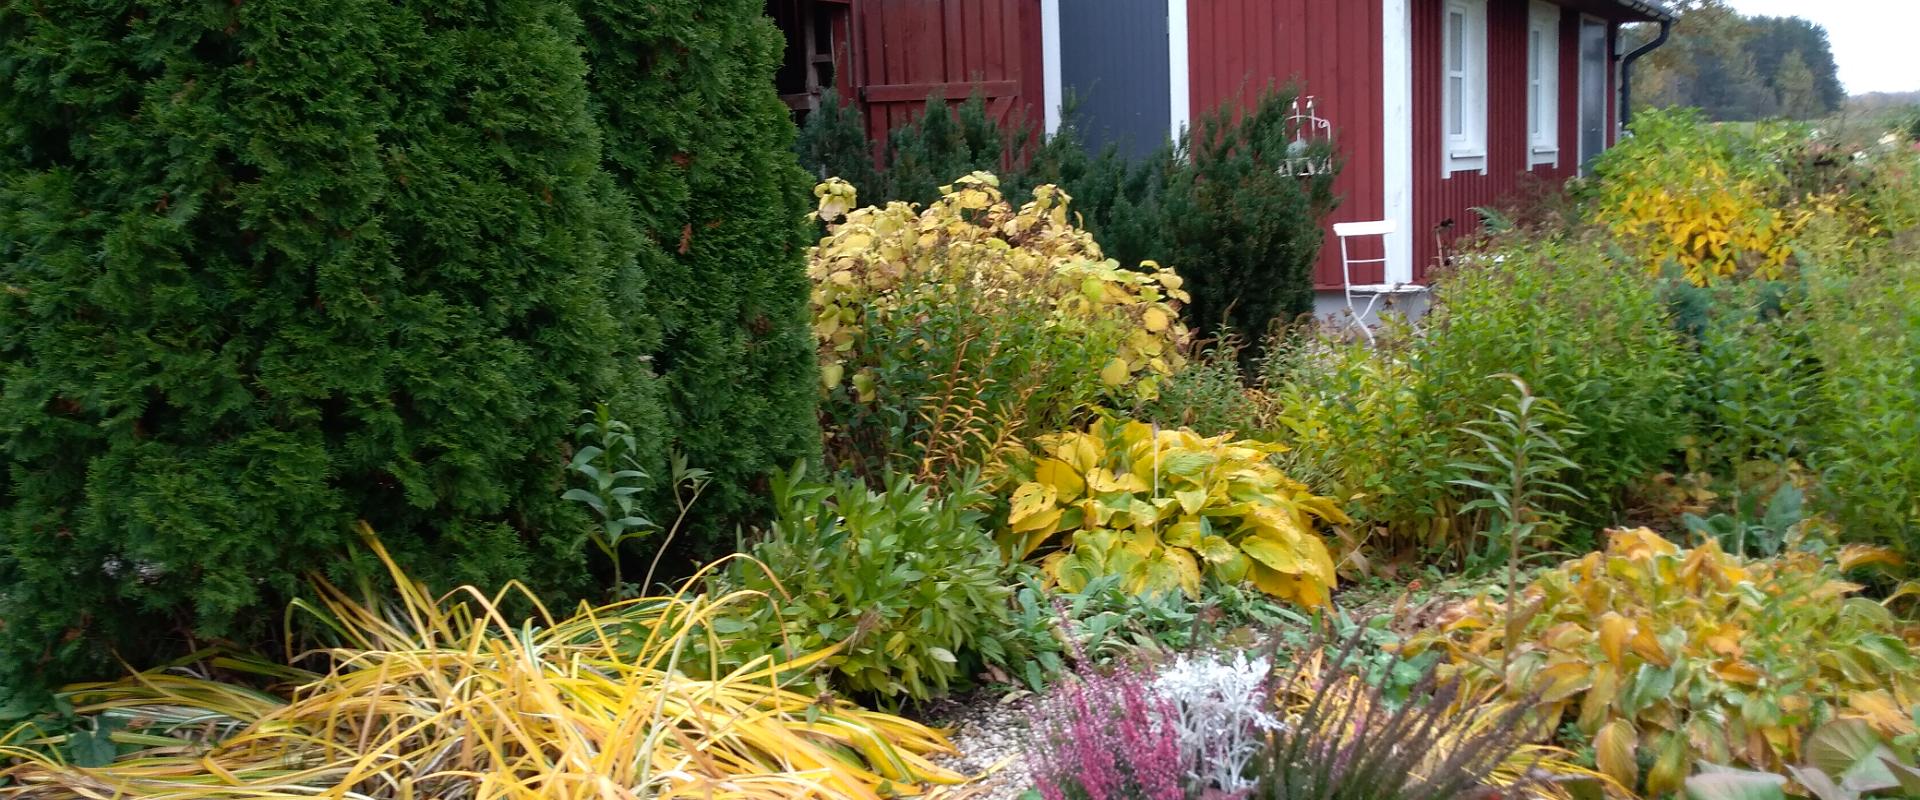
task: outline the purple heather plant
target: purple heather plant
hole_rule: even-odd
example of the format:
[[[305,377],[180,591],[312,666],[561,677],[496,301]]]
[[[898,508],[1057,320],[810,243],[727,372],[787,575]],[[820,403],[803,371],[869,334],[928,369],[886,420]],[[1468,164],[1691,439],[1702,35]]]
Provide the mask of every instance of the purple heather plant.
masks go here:
[[[1176,711],[1156,693],[1141,673],[1125,666],[1102,671],[1082,666],[1065,680],[1031,712],[1028,751],[1029,766],[1037,789],[1044,800],[1185,800],[1187,793],[1183,783],[1189,771],[1183,761],[1178,730],[1169,723]]]

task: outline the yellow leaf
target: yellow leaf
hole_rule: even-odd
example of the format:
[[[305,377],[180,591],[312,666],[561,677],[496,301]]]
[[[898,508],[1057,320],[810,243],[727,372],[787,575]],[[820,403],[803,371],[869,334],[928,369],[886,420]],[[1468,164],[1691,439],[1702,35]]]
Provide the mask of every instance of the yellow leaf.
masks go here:
[[[1676,732],[1669,732],[1662,735],[1654,763],[1648,773],[1646,786],[1649,796],[1658,797],[1671,796],[1682,789],[1690,767],[1689,748],[1686,737]]]
[[[1637,732],[1627,720],[1614,719],[1600,728],[1594,739],[1595,755],[1598,769],[1624,786],[1637,786],[1639,774],[1637,756]]]
[[[1016,489],[1011,499],[1011,509],[1008,521],[1015,526],[1015,530],[1023,530],[1018,526],[1023,520],[1047,510],[1053,509],[1058,497],[1057,492],[1051,485],[1037,482],[1024,483]]]
[[[1896,552],[1888,548],[1859,544],[1850,544],[1842,547],[1836,556],[1836,561],[1843,571],[1869,565],[1900,566],[1904,561]]]
[[[1100,377],[1102,382],[1109,387],[1117,387],[1123,385],[1130,374],[1127,363],[1124,359],[1114,358],[1101,370]]]
[[[1058,502],[1063,503],[1070,503],[1078,499],[1086,488],[1085,482],[1072,466],[1058,459],[1048,458],[1040,461],[1035,467],[1035,481],[1051,487],[1055,490]]]
[[[1143,314],[1143,324],[1146,330],[1151,333],[1161,333],[1167,329],[1171,321],[1168,314],[1159,308],[1148,308]]]
[[[1633,622],[1615,612],[1607,611],[1599,621],[1598,640],[1603,652],[1611,663],[1617,668],[1621,666],[1624,653],[1624,645],[1633,632]]]

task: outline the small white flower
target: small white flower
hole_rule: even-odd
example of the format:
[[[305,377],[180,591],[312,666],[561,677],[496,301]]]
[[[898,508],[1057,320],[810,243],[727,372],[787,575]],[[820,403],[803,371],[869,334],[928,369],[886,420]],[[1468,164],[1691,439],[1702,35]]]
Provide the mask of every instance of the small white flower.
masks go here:
[[[1269,711],[1268,681],[1271,665],[1265,657],[1249,660],[1243,652],[1229,662],[1207,657],[1182,656],[1158,676],[1151,687],[1170,707],[1174,717],[1166,722],[1178,731],[1183,760],[1193,780],[1231,794],[1254,786],[1247,774],[1247,768],[1260,749],[1263,732],[1277,729],[1282,725]]]

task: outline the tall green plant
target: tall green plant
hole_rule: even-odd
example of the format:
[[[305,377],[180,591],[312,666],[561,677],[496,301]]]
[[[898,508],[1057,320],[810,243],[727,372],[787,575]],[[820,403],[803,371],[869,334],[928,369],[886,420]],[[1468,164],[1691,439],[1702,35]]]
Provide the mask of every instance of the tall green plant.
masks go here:
[[[632,196],[628,209],[648,245],[641,253],[649,282],[645,310],[659,321],[657,344],[649,354],[666,387],[667,430],[690,463],[712,470],[713,481],[689,533],[699,551],[718,551],[731,545],[733,525],[766,510],[766,476],[798,459],[818,458],[814,349],[806,321],[808,286],[803,257],[815,229],[806,221],[811,183],[793,157],[794,129],[771,81],[785,41],[754,0],[575,0],[584,26],[588,85],[606,146],[603,162],[617,185]],[[663,486],[654,507],[672,507]]]
[[[1521,619],[1518,592],[1523,554],[1529,541],[1561,524],[1551,505],[1580,499],[1580,493],[1559,479],[1563,473],[1577,471],[1580,467],[1566,457],[1564,440],[1580,435],[1551,401],[1536,396],[1524,381],[1510,374],[1493,376],[1511,383],[1515,390],[1500,403],[1486,407],[1491,416],[1464,425],[1461,430],[1479,441],[1482,460],[1460,462],[1454,466],[1465,474],[1449,482],[1485,494],[1462,507],[1464,513],[1482,509],[1493,511],[1493,522],[1486,533],[1487,543],[1483,564],[1504,556],[1507,606],[1507,647],[1502,653],[1510,662]]]
[[[631,225],[604,173],[571,8],[557,0],[516,0],[486,5],[338,0],[120,6],[54,0],[0,3],[0,229],[0,486],[0,683],[73,678],[127,660],[138,664],[216,637],[248,638],[278,627],[280,602],[310,573],[364,574],[378,565],[350,556],[356,519],[383,530],[396,556],[423,578],[445,584],[527,578],[548,589],[584,587],[587,518],[558,495],[571,414],[602,397],[636,424],[651,417]]]

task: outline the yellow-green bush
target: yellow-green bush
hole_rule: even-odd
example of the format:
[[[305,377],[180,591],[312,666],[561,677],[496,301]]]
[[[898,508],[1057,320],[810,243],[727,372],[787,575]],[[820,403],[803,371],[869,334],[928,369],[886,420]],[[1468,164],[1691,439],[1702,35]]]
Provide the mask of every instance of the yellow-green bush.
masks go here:
[[[1711,543],[1686,551],[1646,529],[1614,532],[1608,548],[1544,573],[1517,598],[1518,639],[1507,642],[1507,603],[1481,598],[1442,630],[1408,642],[1408,654],[1440,648],[1451,657],[1452,673],[1474,689],[1502,687],[1515,696],[1533,696],[1550,726],[1569,720],[1593,740],[1599,767],[1629,787],[1641,782],[1641,764],[1649,764],[1643,784],[1654,795],[1676,791],[1696,760],[1770,768],[1796,762],[1807,728],[1834,715],[1864,717],[1889,735],[1911,731],[1910,708],[1920,700],[1920,664],[1909,647],[1920,633],[1840,577],[1845,568],[1888,558],[1884,550],[1844,548],[1833,561],[1802,551],[1765,561],[1744,561]]]
[[[1767,129],[1764,134],[1746,134],[1708,125],[1692,110],[1661,110],[1636,116],[1632,137],[1603,154],[1594,165],[1589,204],[1596,221],[1611,230],[1651,272],[1660,273],[1675,265],[1697,286],[1742,275],[1779,277],[1792,253],[1791,240],[1806,216],[1783,203],[1787,183],[1776,159],[1769,157],[1781,144],[1763,138],[1792,136],[1791,130]]]
[[[828,422],[829,454],[838,464],[870,475],[901,466],[928,477],[1046,431],[1058,430],[1095,405],[1153,396],[1161,379],[1182,366],[1189,335],[1178,314],[1186,296],[1178,274],[1150,263],[1131,271],[1106,258],[1090,235],[1070,224],[1069,197],[1050,186],[1038,187],[1032,201],[1016,209],[1004,199],[992,174],[974,173],[945,188],[943,198],[922,210],[904,203],[859,209],[851,186],[835,179],[819,186],[820,218],[831,222],[826,237],[811,251],[812,305]]]
[[[1044,571],[1063,588],[1076,592],[1097,576],[1122,575],[1126,589],[1135,593],[1198,592],[1205,576],[1236,584],[1245,581],[1274,596],[1312,607],[1326,604],[1336,580],[1333,556],[1315,527],[1349,521],[1334,502],[1288,477],[1268,459],[1284,446],[1223,435],[1207,438],[1185,429],[1163,429],[1140,422],[1103,418],[1087,429],[1042,437],[1034,450],[1013,457],[1001,479],[1012,504],[1000,544],[1012,558],[1024,559],[1044,553]]]

